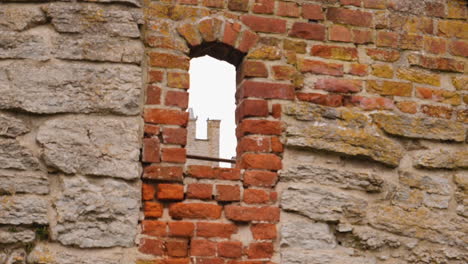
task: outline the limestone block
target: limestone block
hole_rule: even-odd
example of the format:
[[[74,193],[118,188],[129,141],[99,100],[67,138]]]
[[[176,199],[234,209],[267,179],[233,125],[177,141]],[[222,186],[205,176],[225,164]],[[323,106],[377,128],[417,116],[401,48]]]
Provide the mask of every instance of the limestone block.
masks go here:
[[[11,169],[26,170],[30,169],[34,170],[37,169],[39,164],[37,159],[33,155],[30,150],[19,144],[18,140],[12,139],[8,139],[0,138],[0,169]]]
[[[141,68],[131,65],[84,64],[75,62],[56,62],[42,63],[30,61],[18,61],[5,64],[0,67],[0,109],[19,109],[29,112],[47,114],[69,112],[77,113],[110,112],[127,115],[134,115],[139,113],[139,109],[142,78]]]
[[[42,8],[46,14],[51,19],[51,23],[58,32],[63,33],[83,33],[124,37],[135,38],[141,37],[138,25],[142,15],[140,10],[126,7],[122,7],[103,5],[76,3],[52,3]]]
[[[289,121],[286,132],[287,140],[286,145],[290,147],[309,148],[334,152],[347,155],[368,157],[373,160],[381,162],[390,166],[397,166],[403,154],[403,149],[399,143],[385,136],[374,129],[371,125],[371,120],[364,115],[358,113],[354,113],[347,109],[337,109],[310,104],[302,103],[297,103],[287,107],[285,113],[294,117],[297,121]],[[296,122],[298,121],[308,121],[306,122]]]
[[[415,166],[420,167],[432,169],[468,169],[468,150],[457,151],[445,149],[437,149],[435,150],[427,151],[420,154],[415,157],[414,162]]]
[[[127,179],[135,179],[140,177],[142,169],[139,160],[140,150],[139,135],[139,118],[123,118],[103,117],[73,116],[71,117],[64,117],[51,120],[43,124],[39,129],[37,137],[38,142],[43,145],[44,149],[43,155],[47,164],[56,168],[68,174],[74,174],[72,173],[100,176],[106,176]]]
[[[0,224],[10,224],[14,225],[25,224],[48,224],[47,212],[49,203],[46,197],[42,196],[30,195],[16,195],[14,196],[0,196]]]
[[[0,194],[11,194],[22,193],[41,194],[45,194],[49,193],[49,186],[48,177],[46,173],[39,171],[22,171],[4,170],[0,170]]]
[[[428,207],[442,209],[447,209],[449,206],[450,201],[451,197],[446,195],[441,195],[435,194],[425,193],[423,199],[423,204]]]
[[[0,253],[0,263],[9,264],[26,264],[26,258],[27,254],[24,248],[12,248],[10,249],[5,249],[4,252],[6,253]]]
[[[365,215],[365,210],[367,206],[366,201],[346,194],[340,193],[317,187],[304,185],[295,184],[283,191],[281,199],[281,206],[283,210],[290,211],[306,216],[311,219],[319,221],[339,221],[343,216],[355,218],[353,221],[360,221]]]
[[[142,0],[83,0],[81,1],[88,2],[105,3],[118,3],[134,5],[135,6],[140,7],[141,5]]]
[[[38,60],[42,61],[50,59],[50,48],[48,43],[46,37],[40,34],[25,33],[11,32],[1,32],[0,37],[0,59],[31,59]]]
[[[435,175],[425,174],[416,173],[407,171],[399,171],[399,179],[400,183],[404,184],[410,187],[415,188],[426,191],[426,192],[431,193],[445,195],[450,195],[452,191],[449,180],[446,178],[440,177]]]
[[[21,120],[9,114],[1,113],[0,114],[0,136],[8,137],[12,137],[13,138],[24,134],[29,132],[30,130],[28,126]]]
[[[81,36],[68,36],[60,35],[54,39],[54,55],[58,58],[62,59],[79,60],[101,61],[140,64],[142,60],[144,52],[142,41],[123,38],[117,38],[99,35]]]
[[[292,250],[284,250],[282,253],[282,264],[335,264],[339,263],[354,264],[376,264],[377,262],[374,257],[362,257],[352,256],[346,252],[335,250],[318,250],[314,251]]]
[[[323,223],[314,223],[313,221],[299,220],[294,221],[287,221],[282,225],[281,232],[281,247],[296,248],[307,250],[328,249],[332,249],[336,247],[336,243],[335,238],[330,228],[327,224]]]
[[[35,232],[31,230],[22,228],[7,228],[3,227],[5,228],[0,228],[0,244],[19,243],[27,243],[32,242],[35,238]]]
[[[377,125],[389,134],[412,138],[419,138],[439,140],[451,140],[461,142],[465,141],[466,134],[462,123],[444,119],[402,116],[380,113],[374,114],[372,116]]]
[[[281,172],[280,176],[282,182],[310,183],[334,186],[344,189],[360,190],[370,192],[381,192],[383,188],[384,180],[379,176],[375,174],[367,172],[355,172],[347,170],[328,168],[312,165],[299,165]]]
[[[2,8],[0,10],[0,31],[22,31],[30,28],[36,25],[42,24],[46,24],[46,16],[42,11],[39,6],[28,6],[20,5],[6,4],[2,4]],[[4,32],[1,33],[4,34]]]
[[[82,248],[123,246],[128,247],[132,246],[137,232],[137,227],[141,196],[140,191],[140,186],[115,179],[108,178],[104,179],[91,179],[75,176],[73,177],[62,177],[62,190],[54,204],[57,211],[57,225],[52,227],[52,231],[56,236],[58,241],[64,245],[74,245]]]

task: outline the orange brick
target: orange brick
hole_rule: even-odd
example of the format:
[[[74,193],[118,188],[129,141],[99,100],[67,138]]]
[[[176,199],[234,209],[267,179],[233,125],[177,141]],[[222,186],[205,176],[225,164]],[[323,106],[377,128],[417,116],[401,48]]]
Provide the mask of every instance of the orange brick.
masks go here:
[[[333,41],[346,42],[350,42],[352,41],[352,37],[351,30],[348,28],[344,26],[340,25],[332,25],[329,29],[329,40]]]
[[[244,189],[243,201],[248,204],[262,204],[269,203],[270,201],[270,193],[263,190],[251,189],[246,189],[245,191]]]
[[[244,63],[242,69],[243,74],[247,77],[268,77],[268,71],[264,63],[263,62],[246,60]]]
[[[171,91],[167,91],[165,98],[165,105],[168,106],[174,106],[179,107],[183,109],[186,109],[188,106],[189,95],[187,92]]]
[[[274,252],[274,248],[273,243],[263,242],[259,242],[261,243],[251,243],[248,248],[247,251],[247,255],[249,259],[271,258]]]
[[[272,14],[274,10],[275,4],[275,0],[255,0],[255,3],[252,9],[252,10],[254,13],[267,14]]]
[[[183,185],[175,184],[158,184],[157,197],[160,200],[180,200],[184,199],[184,187]]]
[[[240,201],[240,186],[234,185],[216,185],[216,193],[217,191],[216,200],[218,201],[227,202]]]
[[[327,11],[327,19],[340,24],[345,24],[364,27],[370,27],[372,24],[372,14],[368,12],[358,11],[360,10],[354,10],[342,8],[330,7]]]
[[[213,237],[226,238],[230,238],[233,234],[237,233],[238,229],[236,225],[229,223],[214,223],[201,222],[197,223],[197,236],[202,237],[212,238]]]
[[[253,237],[257,240],[276,239],[277,235],[276,225],[274,224],[265,224],[261,223],[259,224],[255,224],[250,227]]]
[[[183,171],[181,167],[171,166],[158,166],[152,165],[154,166],[148,166],[144,168],[143,178],[146,179],[169,180],[174,181],[181,181],[182,179],[182,173]]]
[[[238,241],[224,241],[218,243],[218,254],[220,257],[233,258],[238,258],[242,256],[242,243]]]
[[[247,153],[242,156],[241,161],[241,167],[247,169],[257,169],[276,170],[280,170],[282,167],[282,162],[280,158],[276,155],[272,154],[253,154]]]
[[[197,165],[189,165],[188,168],[187,172],[188,176],[195,178],[199,178],[204,179],[204,178],[208,179],[212,179],[216,177],[215,171],[211,166]]]
[[[213,188],[212,184],[193,183],[188,185],[187,192],[187,198],[198,199],[212,199],[213,192]]]
[[[149,52],[150,62],[150,66],[157,67],[171,68],[175,68],[187,70],[189,69],[189,58],[185,56],[181,56],[165,53],[155,52],[151,52],[150,54]]]
[[[336,76],[343,76],[343,66],[342,64],[330,63],[326,63],[321,61],[311,60],[304,60],[299,62],[299,68],[301,72],[306,73],[308,72],[316,74],[322,74]]]
[[[146,95],[146,104],[153,105],[155,105],[160,104],[161,100],[161,88],[157,86],[153,85],[148,85]]]
[[[186,149],[184,148],[163,148],[162,151],[162,155],[161,160],[166,162],[181,163],[185,163],[186,159]]]
[[[278,4],[276,15],[280,16],[291,17],[299,17],[301,13],[301,10],[298,4],[293,2],[289,2],[279,1]]]
[[[239,138],[242,136],[249,134],[274,135],[281,135],[282,131],[282,123],[278,121],[262,120],[256,120],[246,119],[241,122],[238,126],[236,133]]]
[[[188,241],[184,240],[169,240],[171,241],[166,241],[166,247],[167,253],[169,256],[176,257],[186,257],[188,254]]]
[[[343,105],[343,101],[344,97],[342,95],[332,94],[307,93],[297,93],[297,98],[302,101],[310,102],[316,104],[333,107],[338,107]]]
[[[315,40],[324,41],[326,36],[325,37],[325,33],[326,29],[324,25],[319,24],[315,24],[300,22],[295,22],[292,27],[289,34],[290,37],[295,37],[310,40]]]
[[[145,122],[157,124],[167,124],[174,125],[187,126],[186,125],[188,121],[188,112],[185,112],[176,110],[160,109],[158,109],[148,108],[144,110],[144,118]]]
[[[244,173],[244,186],[248,186],[271,187],[275,185],[278,179],[278,174],[274,172],[262,171],[249,170]]]
[[[159,221],[149,220],[143,220],[142,223],[142,234],[148,235],[151,236],[156,236],[163,237],[167,235],[167,223]]]
[[[191,242],[191,248],[190,255],[193,256],[215,256],[217,251],[217,243],[208,240],[200,239],[193,239]]]
[[[282,19],[262,17],[261,16],[249,15],[245,15],[241,17],[241,21],[247,26],[251,29],[258,32],[273,33],[285,33],[286,31],[286,20]]]
[[[317,4],[303,4],[302,7],[302,17],[306,19],[317,20],[323,20],[325,17],[322,8],[322,6]]]
[[[154,185],[150,184],[143,183],[142,186],[142,199],[145,201],[154,199],[156,191]]]
[[[250,0],[229,0],[228,3],[228,9],[234,11],[239,11],[244,12],[248,11],[249,1]]]
[[[163,208],[162,204],[155,202],[144,202],[144,206],[143,209],[145,217],[147,217],[158,218],[162,216],[163,212]]]
[[[149,254],[157,256],[162,256],[164,253],[164,241],[160,240],[146,238],[142,238],[140,241],[139,251],[145,254]]]
[[[170,222],[168,223],[169,229],[169,235],[175,237],[192,237],[194,234],[195,227],[194,223],[188,222]]]
[[[169,210],[169,215],[176,219],[186,218],[193,219],[219,219],[221,216],[222,207],[218,205],[201,203],[178,203],[170,205]]]
[[[164,143],[169,144],[173,144],[186,145],[187,141],[187,129],[185,128],[164,128],[162,134],[162,138]]]

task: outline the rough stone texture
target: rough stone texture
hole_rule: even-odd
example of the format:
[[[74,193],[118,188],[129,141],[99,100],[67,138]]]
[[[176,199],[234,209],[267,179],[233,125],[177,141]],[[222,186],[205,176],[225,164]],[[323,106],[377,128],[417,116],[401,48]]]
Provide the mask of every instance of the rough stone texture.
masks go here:
[[[0,10],[0,31],[22,31],[37,25],[46,23],[46,16],[41,10],[39,6],[19,6],[2,4],[2,8]]]
[[[56,234],[58,241],[65,245],[74,245],[82,248],[123,246],[128,247],[133,245],[134,239],[137,232],[138,212],[139,212],[141,195],[140,190],[141,186],[137,184],[130,184],[120,180],[112,179],[90,179],[75,176],[71,177],[66,176],[61,178],[62,184],[62,192],[54,203],[57,210],[57,217],[58,221],[57,225],[52,228],[52,232]]]
[[[136,40],[121,38],[111,38],[107,36],[96,35],[84,38],[81,36],[65,36],[61,35],[54,39],[54,55],[58,58],[62,59],[77,60],[103,61],[108,62],[116,62],[140,64],[144,55],[143,45],[140,40]]]
[[[308,186],[293,184],[283,191],[281,199],[281,206],[283,210],[295,212],[317,221],[337,221],[344,217],[348,218],[351,221],[360,221],[365,215],[367,204],[367,202],[361,199],[349,195],[328,190],[320,187]]]
[[[23,243],[27,243],[32,242],[35,238],[35,232],[31,230],[20,228],[15,228],[9,227],[11,228],[0,228],[0,244],[4,244],[19,243],[19,242]]]
[[[451,140],[461,142],[465,140],[466,135],[462,123],[452,121],[444,119],[423,118],[415,117],[391,115],[382,113],[372,115],[372,116],[377,125],[389,134],[412,138],[419,138],[441,140]]]
[[[14,248],[10,249],[4,249],[4,252],[7,252],[5,253],[0,253],[0,259],[1,263],[10,264],[26,264],[26,260],[27,254],[25,249],[19,248]]]
[[[415,159],[414,164],[419,167],[434,169],[468,169],[468,151],[464,150],[460,151],[455,151],[447,149],[437,149],[430,151],[424,152],[416,156]]]
[[[49,202],[47,198],[43,196],[25,195],[17,195],[13,196],[0,196],[0,224],[10,224],[14,225],[25,224],[45,224],[49,223],[47,215],[48,206]]]
[[[0,37],[0,59],[31,59],[43,61],[50,59],[50,48],[48,43],[46,37],[40,34],[36,33],[22,33],[20,34],[16,32],[1,32]]]
[[[0,136],[8,137],[12,137],[13,138],[24,134],[29,132],[30,130],[28,126],[21,120],[9,114],[1,113],[0,114]]]
[[[105,35],[125,37],[136,38],[140,38],[140,32],[138,26],[142,15],[140,10],[113,6],[101,6],[93,4],[63,3],[52,3],[42,8],[50,19],[52,24],[57,31],[63,33],[81,33]]]
[[[135,179],[141,176],[141,165],[139,161],[140,148],[139,137],[139,118],[131,118],[93,117],[83,116],[77,116],[72,118],[66,117],[51,120],[42,125],[39,129],[37,137],[38,142],[44,146],[44,158],[46,163],[68,174],[76,173],[81,174],[101,176],[107,176],[128,179]]]
[[[18,140],[12,139],[8,139],[0,138],[0,169],[16,169],[20,170],[37,169],[39,165],[37,158],[33,156],[30,150],[19,144]]]
[[[433,175],[422,174],[404,171],[400,171],[399,176],[399,182],[413,188],[415,188],[426,191],[426,192],[431,193],[445,195],[451,195],[452,191],[449,180],[445,178]]]
[[[345,189],[362,190],[369,192],[378,192],[382,191],[384,182],[382,178],[375,174],[367,172],[353,172],[353,171],[328,168],[311,165],[298,165],[298,166],[289,168],[286,170],[281,172],[281,179],[283,182],[310,183],[334,186]]]
[[[335,238],[328,225],[324,223],[312,223],[309,221],[304,220],[302,221],[288,221],[282,226],[281,233],[281,247],[299,248],[305,250],[329,249],[333,249],[337,246]]]
[[[79,112],[83,113],[98,112],[111,112],[128,115],[133,115],[138,113],[141,84],[141,69],[132,65],[114,65],[55,62],[46,63],[30,62],[11,62],[0,66],[0,109],[19,109],[34,113],[48,113]]]
[[[352,256],[352,253],[350,251],[347,255],[346,252],[329,250],[316,251],[288,250],[282,254],[282,264],[334,264],[338,263],[355,264],[373,264],[377,263],[375,258],[370,257],[368,258],[364,257]]]
[[[329,151],[356,156],[363,156],[386,164],[392,166],[397,166],[402,156],[402,147],[396,142],[378,133],[373,128],[369,126],[370,122],[367,117],[358,113],[353,113],[346,109],[337,109],[309,104],[297,104],[287,107],[286,114],[294,116],[298,120],[309,122],[289,122],[286,133],[287,139],[286,145],[292,147],[310,148]]]
[[[47,174],[40,171],[22,171],[4,170],[0,170],[0,194],[32,193],[33,194],[45,194],[49,193],[49,184]]]

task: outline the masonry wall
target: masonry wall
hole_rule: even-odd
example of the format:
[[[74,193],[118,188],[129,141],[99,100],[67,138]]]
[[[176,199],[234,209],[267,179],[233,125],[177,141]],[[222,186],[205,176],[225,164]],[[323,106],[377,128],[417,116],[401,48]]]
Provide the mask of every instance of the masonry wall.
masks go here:
[[[138,1],[134,0],[52,1],[4,1],[0,5],[0,263],[270,264],[375,263],[467,263],[468,158],[467,143],[468,84],[467,71],[468,28],[466,0],[319,0],[315,1],[227,0]],[[207,54],[232,63],[237,69],[236,115],[238,144],[236,168],[218,168],[199,164],[186,166],[189,87],[189,59]]]
[[[187,127],[187,142],[186,147],[188,155],[193,155],[205,157],[218,158],[221,156],[219,154],[220,150],[220,120],[207,120],[207,139],[201,139],[197,138],[196,133],[196,118],[194,119],[189,119]],[[195,165],[218,166],[219,162],[208,161],[192,159],[187,159],[186,165]]]

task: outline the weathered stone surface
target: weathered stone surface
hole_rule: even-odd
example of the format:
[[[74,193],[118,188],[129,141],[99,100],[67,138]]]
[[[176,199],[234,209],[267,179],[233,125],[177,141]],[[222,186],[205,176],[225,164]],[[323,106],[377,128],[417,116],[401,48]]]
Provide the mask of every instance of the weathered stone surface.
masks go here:
[[[454,151],[446,149],[438,149],[430,151],[424,152],[419,155],[415,157],[414,164],[418,167],[428,168],[433,169],[468,169],[468,150]]]
[[[111,179],[90,179],[75,176],[73,177],[62,177],[62,191],[58,198],[54,203],[57,210],[57,225],[52,227],[52,232],[56,234],[58,241],[64,245],[74,245],[82,248],[123,246],[128,247],[133,245],[137,230],[138,217],[141,197],[139,185],[127,183],[121,180]]]
[[[323,223],[315,223],[311,221],[300,220],[298,221],[288,221],[284,223],[281,229],[281,246],[291,248],[298,248],[306,250],[328,249],[332,249],[336,247],[336,243],[335,238],[330,228],[327,224]]]
[[[360,221],[365,215],[365,210],[368,204],[364,200],[348,195],[342,193],[338,193],[317,187],[294,184],[283,191],[281,199],[281,206],[284,210],[294,212],[314,220],[321,221],[337,221],[344,217],[348,218],[353,221]]]
[[[0,138],[0,169],[14,169],[23,170],[32,169],[34,170],[38,168],[39,164],[37,159],[33,155],[30,150],[19,144],[19,142],[14,139],[6,139]]]
[[[52,24],[57,31],[63,33],[84,33],[136,38],[140,38],[140,32],[138,26],[139,21],[142,15],[140,10],[113,6],[102,6],[94,4],[70,3],[52,3],[42,8],[50,19]]]
[[[36,25],[43,24],[46,22],[46,16],[41,10],[39,6],[27,6],[9,5],[3,4],[0,10],[0,31],[22,31],[26,29],[30,28]]]
[[[381,231],[376,230],[366,226],[355,226],[353,228],[351,237],[353,238],[353,243],[358,242],[359,247],[363,249],[369,249],[373,250],[382,248],[386,247],[395,248],[399,247],[402,243],[400,242],[398,237]]]
[[[116,264],[135,263],[129,259],[129,254],[120,248],[99,250],[83,250],[60,246],[60,245],[48,243],[42,243],[35,246],[31,253],[28,256],[28,263],[35,264]]]
[[[449,195],[452,191],[450,184],[448,179],[441,177],[433,175],[423,174],[405,171],[399,171],[399,179],[400,183],[404,184],[410,187],[415,188],[426,191],[426,192],[431,193],[445,195]]]
[[[459,264],[468,262],[468,253],[466,249],[459,249],[451,246],[435,245],[437,246],[420,244],[410,252],[411,254],[405,258],[411,263],[450,263]]]
[[[345,189],[360,190],[371,192],[378,192],[382,191],[384,182],[382,178],[375,174],[367,172],[352,172],[354,171],[327,168],[311,165],[299,165],[281,172],[281,181],[284,182],[311,183],[334,186]]]
[[[81,1],[88,2],[106,3],[120,3],[133,5],[138,7],[142,6],[141,5],[142,0],[83,0]]]
[[[54,119],[47,122],[39,128],[37,139],[44,147],[44,158],[47,164],[56,168],[68,174],[76,173],[81,174],[101,176],[107,176],[128,179],[132,179],[139,178],[142,170],[139,160],[140,149],[139,138],[139,118],[131,118],[93,117],[83,116],[75,116]]]
[[[42,61],[50,59],[50,49],[45,36],[38,34],[23,33],[13,32],[1,32],[0,37],[0,59],[31,59],[38,60]]]
[[[423,199],[423,204],[427,207],[429,207],[441,209],[447,209],[449,206],[449,204],[451,197],[446,195],[442,195],[425,193]]]
[[[9,249],[4,249],[4,253],[0,253],[0,263],[9,264],[26,264],[26,258],[27,254],[24,248],[11,248]]]
[[[70,63],[61,62],[41,63],[29,61],[8,63],[0,66],[0,109],[18,109],[35,113],[52,113],[75,112],[81,113],[100,112],[111,112],[128,115],[133,115],[139,113],[140,96],[142,77],[141,69],[133,65],[114,65]]]
[[[409,117],[411,116],[395,115],[382,113],[372,114],[372,116],[377,125],[389,134],[413,138],[418,138],[442,140],[450,140],[462,142],[465,140],[466,134],[462,123],[456,122],[450,120],[433,118]]]
[[[351,256],[351,253],[346,255],[346,252],[335,250],[320,250],[314,251],[292,250],[288,250],[282,252],[282,264],[335,264],[339,263],[354,264],[377,264],[376,259],[373,257],[365,258],[367,257],[361,257]]]
[[[40,171],[20,171],[4,170],[0,170],[0,194],[32,193],[33,194],[45,194],[49,193],[49,184],[47,174]]]
[[[19,243],[25,243],[32,242],[35,238],[35,232],[31,230],[20,228],[0,228],[0,244]]]
[[[142,60],[144,52],[144,48],[142,43],[140,40],[136,40],[121,38],[116,38],[100,35],[84,36],[65,36],[61,35],[54,39],[54,50],[56,58],[75,60],[81,60],[100,61],[129,63],[140,64]]]
[[[8,137],[12,137],[13,138],[24,134],[29,132],[30,130],[28,126],[21,120],[13,116],[8,114],[0,113],[0,136]]]
[[[14,225],[25,224],[47,224],[48,222],[47,214],[48,204],[49,203],[46,197],[41,196],[27,195],[17,195],[13,196],[0,196],[0,224],[10,224]]]
[[[303,120],[309,122],[289,122],[286,131],[287,140],[286,145],[291,147],[310,148],[329,151],[356,156],[363,156],[383,163],[392,166],[397,166],[402,156],[403,150],[400,144],[390,139],[379,133],[369,125],[370,121],[367,117],[358,113],[353,113],[347,109],[339,109],[303,103],[297,103],[286,108],[286,114],[292,115],[298,120]]]

